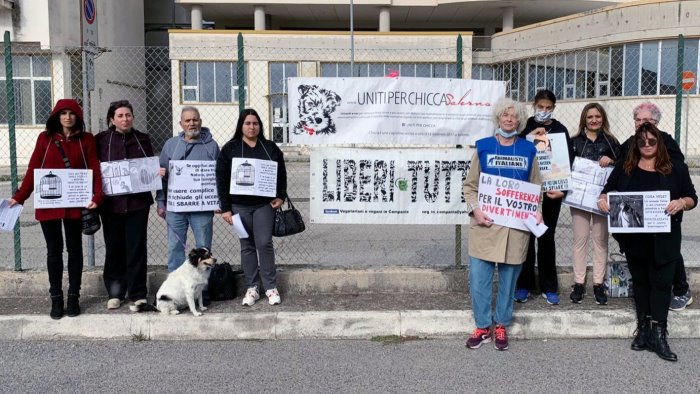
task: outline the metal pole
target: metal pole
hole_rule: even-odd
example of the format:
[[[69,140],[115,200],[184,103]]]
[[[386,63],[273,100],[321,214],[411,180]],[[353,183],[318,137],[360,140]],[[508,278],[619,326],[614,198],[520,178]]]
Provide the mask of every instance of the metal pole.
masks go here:
[[[244,42],[243,38],[242,33],[239,33],[237,39],[238,54],[237,61],[237,81],[238,91],[239,111],[243,111],[245,108],[246,97],[245,90],[245,86],[246,82],[245,77],[244,47]]]
[[[82,101],[84,120],[86,131],[90,131],[92,130],[90,118],[91,105],[90,100],[90,93],[88,83],[88,78],[87,74],[88,72],[87,65],[88,57],[89,55],[83,46],[81,56],[82,54]],[[87,261],[88,269],[91,270],[95,268],[95,244],[94,235],[86,235],[87,245]]]
[[[676,94],[675,128],[675,142],[680,145],[681,122],[682,104],[682,95],[683,91],[682,86],[682,76],[684,61],[684,38],[682,34],[679,34],[678,39],[677,73]]]
[[[685,125],[684,130],[685,128],[684,137],[684,147],[683,152],[688,152],[688,132],[689,134],[688,122],[690,109],[689,107],[690,103],[689,99],[690,93],[690,91],[686,91],[685,102],[686,103],[685,108]]]
[[[11,193],[18,189],[17,159],[16,142],[15,127],[16,123],[15,112],[15,97],[13,75],[13,65],[11,47],[10,32],[5,30],[4,37],[4,59],[5,63],[6,87],[5,91],[6,95],[6,108],[8,116],[8,125],[10,152],[11,186]],[[14,253],[15,271],[22,271],[21,252],[20,224],[18,220],[14,228]]]
[[[455,225],[455,235],[454,239],[455,245],[455,251],[454,260],[456,268],[461,268],[462,248],[462,229],[461,225]],[[457,36],[456,61],[456,74],[454,78],[461,79],[463,75],[463,40],[461,34]],[[457,145],[456,148],[462,148],[462,145]]]
[[[354,76],[354,20],[354,4],[353,0],[350,0],[350,24],[351,54],[350,62],[351,68],[351,76]]]

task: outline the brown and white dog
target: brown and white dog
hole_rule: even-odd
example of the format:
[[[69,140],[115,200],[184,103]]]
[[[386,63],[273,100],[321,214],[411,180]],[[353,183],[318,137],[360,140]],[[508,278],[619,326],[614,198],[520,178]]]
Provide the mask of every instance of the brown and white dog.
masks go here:
[[[202,292],[207,284],[211,267],[216,263],[216,259],[212,257],[211,252],[206,248],[197,248],[191,250],[185,262],[168,276],[159,289],[156,296],[156,307],[161,313],[170,314],[179,314],[181,309],[188,307],[194,316],[201,316],[203,311],[207,309],[203,305]],[[199,311],[196,310],[195,301],[199,302]]]

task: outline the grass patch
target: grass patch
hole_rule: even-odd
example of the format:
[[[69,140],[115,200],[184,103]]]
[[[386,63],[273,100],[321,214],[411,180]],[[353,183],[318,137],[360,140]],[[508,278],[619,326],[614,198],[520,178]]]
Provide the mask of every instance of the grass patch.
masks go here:
[[[147,336],[140,332],[137,334],[132,334],[131,339],[134,342],[141,342],[150,340]]]
[[[384,336],[376,336],[371,338],[371,341],[381,343],[384,345],[398,345],[407,342],[411,341],[415,341],[425,339],[417,336],[411,336],[389,335]]]

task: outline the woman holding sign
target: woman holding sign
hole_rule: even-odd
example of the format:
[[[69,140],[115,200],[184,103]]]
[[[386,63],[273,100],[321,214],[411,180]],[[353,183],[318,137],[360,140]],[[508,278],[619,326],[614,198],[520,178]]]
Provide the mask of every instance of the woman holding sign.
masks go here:
[[[132,303],[129,308],[137,313],[147,305],[147,230],[150,207],[154,202],[152,192],[142,192],[107,196],[101,211],[101,217],[104,225],[103,231],[106,250],[103,277],[108,294],[107,309],[118,309],[125,300],[127,294]],[[154,157],[150,136],[133,128],[133,107],[127,100],[120,100],[110,104],[107,114],[107,121],[109,128],[96,136],[100,160],[104,162],[121,161],[128,159]],[[160,176],[164,176],[164,171],[160,171]]]
[[[551,305],[557,305],[560,301],[558,293],[558,281],[556,267],[555,233],[564,193],[558,190],[553,190],[545,193],[543,198],[542,209],[544,223],[548,228],[545,233],[538,238],[531,234],[527,257],[518,280],[515,301],[522,303],[527,302],[531,292],[536,288],[535,267],[537,263],[538,270],[539,288],[547,303]],[[544,89],[537,92],[533,101],[534,116],[529,118],[519,137],[526,138],[527,135],[538,136],[545,136],[549,134],[563,134],[566,138],[570,161],[573,160],[572,147],[567,128],[561,123],[552,117],[556,102],[556,97],[552,91]]]
[[[574,282],[570,298],[573,303],[581,303],[584,297],[585,291],[584,283],[586,275],[589,236],[593,241],[593,290],[595,301],[598,305],[607,305],[607,294],[604,284],[608,252],[608,240],[607,217],[580,209],[571,206],[572,225],[574,237],[573,252],[573,260]],[[597,162],[600,167],[612,167],[620,156],[620,144],[610,131],[606,111],[599,103],[589,103],[582,110],[577,134],[572,137],[574,156]]]
[[[238,214],[249,236],[241,239],[241,263],[244,273],[247,290],[242,305],[252,306],[259,298],[258,284],[261,280],[270,305],[276,305],[282,302],[277,288],[275,258],[272,239],[275,210],[281,206],[286,198],[287,178],[283,154],[275,143],[265,138],[263,124],[257,112],[251,108],[241,111],[233,138],[222,147],[216,166],[217,191],[223,219],[229,224],[233,224],[233,215]],[[255,173],[264,171],[268,180],[276,176],[276,184],[260,185],[260,179]]]
[[[635,246],[625,249],[625,253],[632,278],[637,319],[637,332],[631,347],[634,350],[648,349],[656,352],[659,357],[669,361],[677,361],[677,355],[671,351],[667,341],[667,318],[672,295],[672,286],[676,265],[681,258],[681,224],[684,211],[692,209],[696,206],[698,198],[686,164],[678,161],[672,161],[660,131],[652,123],[644,123],[636,131],[634,144],[630,144],[629,152],[624,162],[618,163],[611,174],[598,202],[599,208],[604,212],[610,212],[607,192],[629,192],[670,191],[670,200],[665,210],[671,221],[670,233],[622,233],[625,244]]]
[[[34,190],[34,169],[64,169],[68,167],[76,169],[92,169],[92,200],[86,207],[93,210],[102,202],[103,196],[101,185],[101,176],[94,136],[85,130],[82,110],[75,100],[61,99],[56,104],[47,121],[45,131],[39,135],[21,186],[9,201],[9,205],[23,204]],[[47,268],[49,279],[49,291],[52,303],[50,314],[51,319],[61,319],[65,312],[70,318],[80,314],[79,297],[83,269],[81,208],[45,208],[35,210],[35,216],[40,223],[47,247]],[[69,281],[67,305],[64,312],[62,283],[63,271],[63,245],[64,241],[62,227],[65,234],[65,242],[68,255],[68,271]]]
[[[476,328],[467,342],[467,347],[474,349],[494,339],[496,350],[508,350],[506,328],[511,322],[516,282],[528,250],[530,232],[495,224],[490,212],[503,211],[509,204],[499,202],[506,199],[503,194],[525,196],[522,192],[515,190],[518,186],[500,188],[501,197],[480,193],[482,174],[498,177],[502,180],[515,179],[521,185],[526,183],[535,184],[537,188],[529,204],[534,210],[537,224],[541,223],[539,186],[541,181],[536,149],[532,143],[518,137],[518,133],[523,129],[526,113],[523,105],[505,98],[498,101],[494,108],[493,117],[498,126],[495,136],[482,139],[476,142],[476,150],[471,160],[471,167],[464,184],[464,195],[471,209],[468,243],[470,260],[469,279],[473,310]],[[499,279],[495,315],[492,311],[492,296],[493,274],[497,268]],[[510,199],[519,204],[529,200],[523,197]],[[492,333],[491,325],[496,323]]]

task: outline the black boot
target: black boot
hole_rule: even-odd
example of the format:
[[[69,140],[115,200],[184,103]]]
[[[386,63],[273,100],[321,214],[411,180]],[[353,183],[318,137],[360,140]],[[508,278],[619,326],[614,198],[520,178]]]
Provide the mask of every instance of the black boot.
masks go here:
[[[667,322],[653,322],[652,320],[650,329],[652,341],[648,345],[658,356],[665,360],[674,362],[677,361],[677,355],[672,352],[667,341]]]
[[[635,333],[635,337],[631,345],[631,349],[637,351],[648,349],[647,340],[649,336],[649,318],[645,318],[640,321],[638,318],[637,327]]]
[[[55,320],[61,319],[64,314],[64,302],[63,295],[59,295],[57,296],[52,296],[51,299],[52,304],[50,313],[50,317]]]
[[[74,317],[79,316],[81,312],[79,304],[79,294],[68,294],[66,309],[66,314],[70,317]]]

